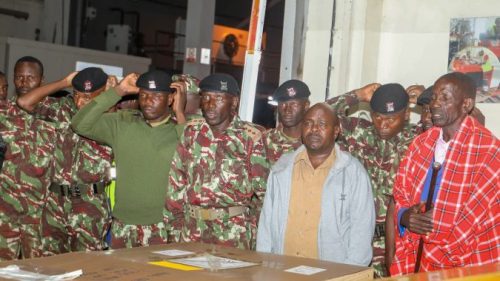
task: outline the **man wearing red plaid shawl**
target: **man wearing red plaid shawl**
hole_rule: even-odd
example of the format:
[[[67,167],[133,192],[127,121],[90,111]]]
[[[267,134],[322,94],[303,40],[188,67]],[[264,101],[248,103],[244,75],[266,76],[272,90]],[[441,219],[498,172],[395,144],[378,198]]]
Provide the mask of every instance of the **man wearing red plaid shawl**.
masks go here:
[[[471,266],[499,262],[500,242],[499,181],[500,162],[499,157],[499,141],[492,133],[467,114],[475,107],[475,83],[468,77],[460,73],[449,73],[439,78],[434,85],[431,105],[432,119],[435,127],[418,136],[410,146],[399,168],[394,187],[395,209],[397,230],[396,239],[396,252],[391,268],[391,275],[414,273],[420,237],[423,242],[423,248],[420,266],[420,271],[429,271],[455,267]],[[431,182],[432,166],[435,161],[442,164],[436,179],[435,190],[433,197],[433,207],[427,212],[423,211],[423,201],[427,200]]]

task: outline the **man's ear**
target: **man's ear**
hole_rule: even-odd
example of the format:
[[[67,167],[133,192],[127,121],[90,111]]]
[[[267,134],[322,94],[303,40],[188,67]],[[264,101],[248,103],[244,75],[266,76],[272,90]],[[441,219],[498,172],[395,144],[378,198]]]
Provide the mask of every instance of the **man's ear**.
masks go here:
[[[168,94],[168,99],[167,103],[168,101],[168,106],[172,106],[174,101],[174,93],[170,93],[172,94]]]
[[[233,112],[236,112],[237,109],[239,104],[239,97],[235,96],[233,96],[232,101],[232,103],[231,108]]]
[[[407,107],[405,111],[405,121],[408,121],[410,118],[411,111],[409,107]]]
[[[337,139],[341,132],[341,128],[340,124],[337,124],[334,128],[334,140],[338,140]]]
[[[471,98],[465,98],[464,100],[463,107],[465,111],[466,114],[469,114],[473,109],[475,105],[475,100]]]
[[[310,101],[308,100],[304,103],[304,108],[306,112],[309,108],[310,106]]]

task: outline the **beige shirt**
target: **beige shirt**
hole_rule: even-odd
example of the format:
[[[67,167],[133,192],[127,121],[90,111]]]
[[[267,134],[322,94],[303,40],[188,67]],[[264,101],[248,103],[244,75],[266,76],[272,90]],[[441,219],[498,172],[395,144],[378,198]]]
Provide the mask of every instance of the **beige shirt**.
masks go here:
[[[318,258],[318,246],[317,241],[319,220],[321,213],[321,197],[324,183],[330,170],[334,163],[335,159],[335,150],[333,149],[331,154],[321,165],[314,169],[310,161],[306,149],[296,156],[292,176],[292,183],[289,206],[288,217],[285,234],[284,254],[288,255],[312,258]]]

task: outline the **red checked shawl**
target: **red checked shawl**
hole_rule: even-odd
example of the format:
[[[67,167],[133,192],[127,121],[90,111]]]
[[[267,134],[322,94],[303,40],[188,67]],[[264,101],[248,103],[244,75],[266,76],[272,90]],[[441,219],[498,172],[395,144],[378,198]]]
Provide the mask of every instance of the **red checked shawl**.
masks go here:
[[[422,256],[421,271],[429,271],[447,268],[486,264],[500,261],[499,256],[500,247],[499,176],[499,140],[473,118],[467,117],[462,123],[459,130],[451,141],[445,160],[441,186],[436,199],[433,212],[434,226],[433,232],[424,238],[424,251]],[[440,128],[435,127],[416,138],[410,146],[399,168],[393,191],[396,202],[396,215],[401,208],[407,208],[420,202],[421,195],[426,175],[434,155],[435,144],[439,136]],[[391,269],[392,275],[413,273],[420,236],[406,230],[402,238],[396,233],[396,252]]]

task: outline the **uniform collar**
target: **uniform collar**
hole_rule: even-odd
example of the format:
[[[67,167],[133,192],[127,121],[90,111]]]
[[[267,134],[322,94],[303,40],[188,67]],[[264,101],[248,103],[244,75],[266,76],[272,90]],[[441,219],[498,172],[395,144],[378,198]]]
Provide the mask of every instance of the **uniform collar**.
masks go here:
[[[301,138],[294,138],[289,136],[284,133],[283,128],[279,128],[278,130],[281,135],[286,139],[290,141],[296,141],[300,139]]]
[[[167,123],[170,121],[171,117],[171,115],[168,115],[164,120],[158,122],[154,122],[152,123],[146,121],[150,126],[154,128]]]

